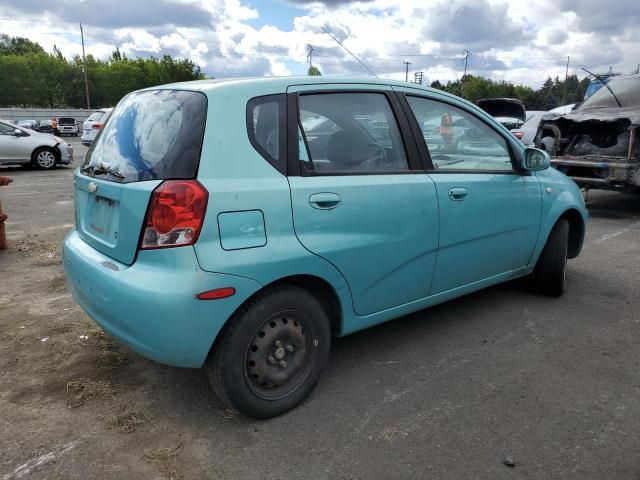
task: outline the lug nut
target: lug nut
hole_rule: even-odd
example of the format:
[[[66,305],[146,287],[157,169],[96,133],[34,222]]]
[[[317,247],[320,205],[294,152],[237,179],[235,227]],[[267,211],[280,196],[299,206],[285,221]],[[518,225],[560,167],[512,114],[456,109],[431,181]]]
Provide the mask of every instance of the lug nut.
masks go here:
[[[286,368],[287,366],[287,362],[284,360],[282,360],[280,361],[280,365],[282,368]]]
[[[286,350],[289,352],[293,352],[294,350],[294,349],[293,345],[289,344],[286,346]]]
[[[276,347],[282,347],[282,342],[280,340],[276,340],[275,343]]]
[[[271,364],[275,364],[276,363],[276,359],[272,356],[269,356],[268,358],[268,362]]]

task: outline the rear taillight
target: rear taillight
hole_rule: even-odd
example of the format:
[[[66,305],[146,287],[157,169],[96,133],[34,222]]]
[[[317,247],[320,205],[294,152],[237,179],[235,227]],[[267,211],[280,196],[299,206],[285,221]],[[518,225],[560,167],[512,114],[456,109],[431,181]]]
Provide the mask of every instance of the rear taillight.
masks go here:
[[[517,139],[521,140],[523,138],[524,134],[524,132],[520,131],[512,131],[512,133]]]
[[[153,249],[191,245],[196,242],[200,233],[206,210],[208,195],[207,191],[197,180],[172,180],[164,182],[153,192],[147,212],[140,248],[145,249]]]
[[[93,124],[92,127],[94,129],[101,129],[103,126],[103,124]]]

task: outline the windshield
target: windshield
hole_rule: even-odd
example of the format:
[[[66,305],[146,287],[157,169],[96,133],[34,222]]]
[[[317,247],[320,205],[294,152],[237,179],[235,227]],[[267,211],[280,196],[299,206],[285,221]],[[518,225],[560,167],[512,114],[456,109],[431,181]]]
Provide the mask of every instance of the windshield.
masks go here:
[[[104,128],[88,151],[81,170],[90,175],[103,175],[109,179],[124,183],[158,179],[179,179],[194,178],[197,171],[204,131],[207,99],[204,94],[197,92],[174,90],[153,90],[128,94],[118,105],[112,113]]]
[[[633,75],[624,77],[621,76],[612,78],[607,82],[607,86],[612,90],[620,101],[623,107],[636,107],[640,106],[640,75]],[[607,87],[602,87],[581,104],[578,110],[583,110],[588,108],[601,107],[619,107],[615,99]]]

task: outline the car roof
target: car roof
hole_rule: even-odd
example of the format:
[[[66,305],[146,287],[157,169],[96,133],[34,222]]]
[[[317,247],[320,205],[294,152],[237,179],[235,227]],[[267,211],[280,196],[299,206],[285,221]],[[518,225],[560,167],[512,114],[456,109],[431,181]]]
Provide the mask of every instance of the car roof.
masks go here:
[[[343,84],[361,84],[374,86],[393,86],[418,89],[428,92],[437,92],[443,95],[458,98],[446,92],[417,84],[387,79],[364,77],[289,76],[291,77],[254,77],[211,79],[175,83],[160,86],[150,87],[144,90],[171,89],[169,88],[208,92],[229,87],[241,86],[250,90],[252,86],[267,87],[274,92],[285,92],[288,87],[306,85]]]

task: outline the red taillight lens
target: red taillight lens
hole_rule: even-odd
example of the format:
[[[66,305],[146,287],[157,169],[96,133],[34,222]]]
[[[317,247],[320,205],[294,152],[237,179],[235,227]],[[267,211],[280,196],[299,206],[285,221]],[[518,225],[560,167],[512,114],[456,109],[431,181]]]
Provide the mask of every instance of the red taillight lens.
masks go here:
[[[145,249],[163,248],[190,245],[195,243],[200,233],[206,210],[208,193],[200,183],[194,180],[172,180],[163,182],[153,193],[150,202],[145,221],[145,225],[140,248]]]
[[[520,131],[512,131],[513,134],[517,139],[521,140],[523,138],[524,134],[524,132]]]
[[[101,129],[103,126],[103,124],[93,124],[92,127],[94,129]]]

